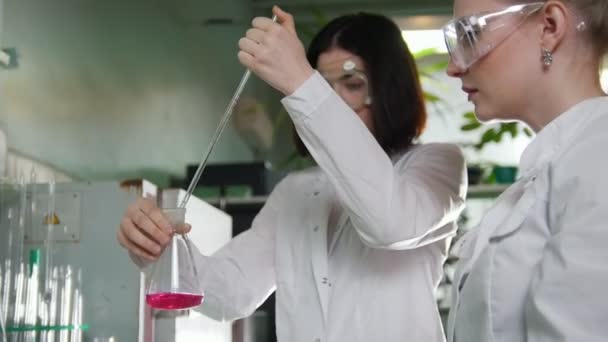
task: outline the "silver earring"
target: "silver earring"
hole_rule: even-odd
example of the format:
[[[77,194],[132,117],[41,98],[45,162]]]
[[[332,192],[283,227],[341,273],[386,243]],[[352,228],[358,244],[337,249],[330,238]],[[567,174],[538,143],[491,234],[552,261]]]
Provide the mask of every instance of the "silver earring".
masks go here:
[[[552,65],[553,61],[553,57],[552,52],[546,49],[543,49],[542,54],[542,61],[544,66],[548,68],[549,67]]]
[[[364,104],[367,105],[371,105],[372,103],[372,98],[369,96],[365,99]]]
[[[586,25],[585,21],[582,21],[577,24],[576,28],[578,32],[582,32],[586,30]]]

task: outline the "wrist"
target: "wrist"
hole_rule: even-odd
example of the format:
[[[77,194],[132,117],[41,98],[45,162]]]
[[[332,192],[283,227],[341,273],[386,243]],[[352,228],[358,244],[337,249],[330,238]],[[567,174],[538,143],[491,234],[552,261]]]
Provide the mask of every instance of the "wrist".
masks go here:
[[[292,78],[292,82],[290,82],[289,86],[284,89],[283,92],[284,95],[287,96],[291,95],[305,83],[313,74],[315,70],[311,66],[307,64],[306,67],[302,68],[301,72],[298,73],[297,76]]]

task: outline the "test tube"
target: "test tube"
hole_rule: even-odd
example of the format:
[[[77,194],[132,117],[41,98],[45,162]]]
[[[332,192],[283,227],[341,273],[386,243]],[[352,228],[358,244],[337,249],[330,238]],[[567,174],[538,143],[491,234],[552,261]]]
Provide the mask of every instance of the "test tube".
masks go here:
[[[55,220],[55,182],[52,178],[48,185],[48,196],[47,211],[45,217],[46,237],[44,241],[45,249],[45,286],[44,290],[46,294],[50,295],[51,287],[50,289],[51,272],[53,265],[54,241],[53,231]]]
[[[55,250],[55,239],[54,235],[55,217],[55,204],[56,196],[54,179],[51,179],[48,184],[47,193],[48,191],[47,205],[43,221],[43,227],[46,229],[44,243],[44,264],[42,272],[44,278],[41,290],[40,300],[41,306],[39,310],[40,314],[40,324],[44,326],[51,326],[56,324],[55,320],[57,307],[56,305],[57,297],[57,269],[54,263],[53,258]],[[55,332],[51,330],[46,330],[41,332],[40,337],[41,342],[49,341],[50,342],[54,341]]]
[[[73,288],[72,275],[72,269],[70,265],[64,265],[65,272],[61,278],[64,280],[61,290],[60,315],[60,326],[66,326],[70,324],[71,313],[72,309],[72,294]],[[60,338],[59,341],[62,342],[69,342],[70,330],[61,330],[59,333]]]
[[[9,313],[8,306],[9,301],[11,297],[11,289],[12,283],[11,281],[13,277],[12,267],[11,263],[12,259],[9,252],[9,255],[4,262],[5,266],[4,273],[2,296],[0,299],[1,302],[5,304],[0,311],[0,315],[3,321],[7,322]]]
[[[16,210],[17,212],[16,222],[11,225],[13,250],[11,255],[14,269],[13,274],[14,278],[10,295],[9,304],[9,318],[8,325],[19,326],[23,324],[25,310],[24,306],[25,302],[25,289],[27,284],[26,267],[23,261],[24,237],[27,197],[27,189],[24,176],[20,173],[18,184],[18,202]],[[14,331],[11,335],[11,340],[17,341],[24,335]]]
[[[72,322],[71,324],[74,328],[71,335],[71,342],[82,342],[82,329],[81,331],[82,321],[83,300],[82,291],[82,270],[78,269],[74,286],[74,290],[72,316]]]
[[[6,324],[8,301],[8,291],[10,288],[10,280],[7,285],[7,279],[11,279],[10,270],[10,265],[12,246],[8,237],[7,237],[5,246],[3,246],[4,251],[0,257],[0,307],[0,335],[2,338],[0,341],[7,342],[8,340],[6,328]],[[9,191],[10,185],[5,178],[0,178],[0,230],[6,230],[10,237],[10,226],[9,221],[11,209],[7,208],[8,202],[5,197],[6,193]]]
[[[0,293],[0,301],[5,304],[0,310],[0,314],[5,323],[8,323],[11,311],[9,310],[12,297],[12,290],[14,275],[14,244],[15,234],[14,230],[15,210],[15,205],[13,201],[5,205],[3,204],[4,209],[1,216],[2,224],[1,223],[2,229],[6,229],[8,234],[5,245],[4,254],[4,276],[2,290]],[[16,189],[11,181],[3,179],[0,183],[1,188],[0,193],[2,197],[2,201],[8,201],[7,197],[11,197],[15,192]]]
[[[47,326],[55,326],[57,323],[57,313],[58,309],[57,307],[59,291],[59,271],[58,266],[53,266],[51,274],[50,289],[51,289],[50,296],[50,301],[47,302],[48,307],[46,316],[45,321]],[[56,331],[52,330],[48,330],[44,332],[42,342],[46,341],[51,342],[55,342]]]
[[[25,311],[24,326],[36,326],[37,323],[38,311],[39,275],[40,249],[33,249],[30,251],[29,272],[25,306]],[[36,330],[25,332],[25,342],[36,342],[37,333]]]
[[[3,316],[1,314],[0,316],[0,326],[2,337],[2,342],[7,342],[8,340],[6,326],[5,320]],[[4,302],[0,301],[0,310],[4,310]]]
[[[12,325],[19,327],[23,325],[24,319],[25,307],[24,298],[24,294],[27,284],[27,280],[25,266],[21,261],[18,266],[17,272],[16,272],[14,292],[15,294],[13,303],[14,303]],[[13,340],[19,339],[23,335],[19,332],[12,332]]]

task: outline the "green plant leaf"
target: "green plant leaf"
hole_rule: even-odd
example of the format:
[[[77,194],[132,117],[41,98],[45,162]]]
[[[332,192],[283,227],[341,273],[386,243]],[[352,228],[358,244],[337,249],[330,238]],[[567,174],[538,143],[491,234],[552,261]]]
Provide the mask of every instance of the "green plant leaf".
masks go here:
[[[480,143],[483,145],[484,145],[495,140],[497,137],[497,135],[494,129],[490,128],[491,129],[486,130],[482,135]]]
[[[507,131],[503,131],[499,130],[500,131],[496,132],[494,139],[494,142],[498,143],[502,141],[502,138],[504,134]]]
[[[419,77],[422,78],[434,79],[435,78],[433,74],[426,72],[423,70],[419,69]]]
[[[299,32],[305,37],[308,38],[305,40],[311,40],[314,36],[316,32],[311,29],[312,28],[306,27],[302,27],[304,28],[299,28],[298,31]]]
[[[472,122],[474,123],[469,123],[461,126],[461,130],[464,131],[470,131],[478,129],[480,126],[481,128],[481,123],[477,122]]]
[[[447,61],[442,61],[438,62],[428,65],[424,65],[419,68],[421,70],[428,74],[431,74],[444,71],[446,70],[448,65],[448,61],[446,60]]]
[[[412,54],[415,60],[417,60],[417,61],[426,57],[427,57],[440,54],[436,48],[426,48],[428,49],[424,49]]]
[[[463,115],[464,118],[476,121],[477,122],[478,122],[477,117],[476,119],[475,113],[470,111],[471,112],[465,112]]]
[[[281,161],[278,165],[277,168],[280,170],[288,169],[293,163],[297,162],[298,158],[300,158],[300,156],[297,151],[294,151],[288,155],[285,160]]]
[[[277,115],[274,120],[273,126],[275,129],[275,130],[280,127],[287,121],[288,115],[287,111],[286,111],[283,106]]]
[[[444,85],[444,81],[439,77],[435,74],[431,73],[426,73],[422,70],[423,71],[419,70],[419,75],[422,81],[431,81],[439,85]]]
[[[311,11],[312,13],[319,30],[326,25],[329,21],[329,19],[325,13],[319,8],[312,8]]]
[[[517,136],[519,132],[517,123],[513,122],[511,123],[505,124],[507,125],[507,129],[511,135],[512,138],[518,137]]]
[[[424,91],[423,94],[425,100],[432,103],[443,102],[443,99],[442,99],[438,96],[432,93]]]

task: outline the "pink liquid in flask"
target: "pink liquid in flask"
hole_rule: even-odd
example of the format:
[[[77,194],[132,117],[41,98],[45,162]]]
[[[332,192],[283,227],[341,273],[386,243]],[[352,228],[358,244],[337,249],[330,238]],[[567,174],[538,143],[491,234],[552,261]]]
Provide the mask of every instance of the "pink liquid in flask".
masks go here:
[[[160,292],[162,293],[155,293],[146,295],[146,302],[152,307],[157,309],[170,310],[180,310],[192,308],[198,306],[202,303],[203,299],[203,295],[199,295],[184,293]]]

